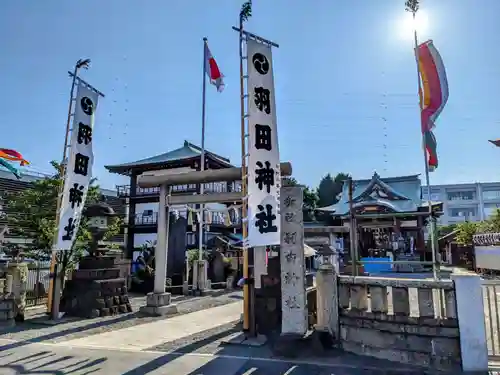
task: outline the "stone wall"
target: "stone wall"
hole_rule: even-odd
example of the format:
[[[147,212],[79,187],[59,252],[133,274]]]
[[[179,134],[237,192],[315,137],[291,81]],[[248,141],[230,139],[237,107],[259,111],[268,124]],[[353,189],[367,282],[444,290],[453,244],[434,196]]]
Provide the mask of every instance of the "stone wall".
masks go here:
[[[338,293],[340,333],[340,343],[343,349],[349,352],[413,365],[442,370],[460,370],[461,361],[460,342],[456,306],[454,283],[450,280],[437,281],[340,276]]]

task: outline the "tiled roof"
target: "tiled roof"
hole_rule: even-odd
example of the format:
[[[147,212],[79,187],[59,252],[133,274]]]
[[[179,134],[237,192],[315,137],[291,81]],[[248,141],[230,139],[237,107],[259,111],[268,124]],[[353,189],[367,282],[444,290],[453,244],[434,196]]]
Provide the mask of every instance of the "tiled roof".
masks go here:
[[[111,172],[119,172],[117,171],[122,170],[149,165],[160,164],[199,157],[201,154],[201,148],[187,141],[185,141],[183,146],[177,149],[162,154],[132,162],[104,167]],[[223,164],[230,166],[230,160],[206,150],[205,151],[205,155]]]
[[[397,177],[382,178],[376,172],[371,179],[357,180],[353,181],[353,197],[354,207],[358,206],[378,204],[387,207],[396,212],[412,212],[417,211],[422,204],[421,193],[421,182],[418,175],[413,175]],[[347,180],[343,186],[342,194],[338,203],[331,206],[325,207],[319,210],[335,213],[337,215],[344,215],[349,212],[348,185]],[[396,200],[384,199],[380,198],[376,199],[368,197],[367,199],[361,199],[363,194],[369,191],[371,187],[376,184],[400,198]]]

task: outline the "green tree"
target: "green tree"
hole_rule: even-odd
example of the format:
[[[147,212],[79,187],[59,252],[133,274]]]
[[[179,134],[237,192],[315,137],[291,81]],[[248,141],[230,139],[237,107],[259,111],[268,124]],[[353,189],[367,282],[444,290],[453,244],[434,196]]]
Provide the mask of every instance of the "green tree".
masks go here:
[[[490,233],[500,233],[500,209],[496,209],[486,220],[477,223],[469,222],[458,223],[456,227],[457,231],[456,241],[459,245],[468,246],[473,245],[473,234]]]
[[[473,235],[477,233],[478,228],[481,224],[473,222],[467,222],[458,223],[456,227],[457,233],[455,240],[459,245],[466,246],[471,246],[473,243]]]
[[[341,193],[343,188],[344,181],[348,179],[349,175],[345,173],[339,173],[333,178],[330,173],[322,178],[317,189],[318,200],[317,207],[324,207],[332,205],[338,202]],[[317,215],[319,220],[324,221],[328,221],[330,215],[327,213],[322,213]]]
[[[304,221],[309,222],[315,220],[315,210],[317,207],[318,197],[316,191],[306,186],[305,185],[303,192],[303,215]],[[300,185],[296,179],[292,177],[283,178],[283,186],[296,186]]]
[[[483,233],[500,233],[500,209],[497,208],[482,224],[477,230]]]
[[[19,235],[27,239],[32,239],[31,243],[26,245],[24,251],[30,257],[37,258],[50,256],[56,230],[55,213],[59,188],[63,183],[60,173],[60,164],[52,160],[51,164],[55,171],[52,176],[34,181],[30,187],[18,193],[12,194],[7,198],[7,218],[8,226]],[[86,218],[82,218],[73,248],[61,260],[63,269],[71,268],[79,259],[86,249],[91,237]],[[86,205],[92,204],[101,200],[101,194],[94,178],[87,193]],[[107,240],[119,233],[121,225],[121,218],[114,217],[103,239]]]

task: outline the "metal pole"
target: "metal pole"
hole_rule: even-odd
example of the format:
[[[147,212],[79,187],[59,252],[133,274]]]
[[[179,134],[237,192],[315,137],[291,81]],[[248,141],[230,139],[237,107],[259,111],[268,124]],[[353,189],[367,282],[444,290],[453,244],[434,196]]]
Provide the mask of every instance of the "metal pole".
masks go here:
[[[203,75],[202,98],[202,125],[201,142],[201,146],[200,171],[204,171],[205,167],[205,129],[206,107],[206,62],[207,58],[206,54],[207,42],[207,38],[203,38],[204,51],[203,54]],[[204,212],[204,204],[200,204],[199,221],[199,245],[198,258],[200,262],[203,258],[203,234]],[[200,194],[204,194],[204,183],[200,183]],[[200,276],[198,274],[198,280],[200,280]],[[201,268],[198,267],[198,273]]]
[[[349,206],[350,228],[350,249],[352,269],[352,276],[357,276],[357,260],[355,242],[356,244],[356,234],[355,236],[356,225],[353,204],[353,181],[351,177],[349,177],[348,182],[348,192]]]
[[[425,174],[427,194],[427,199],[429,211],[430,223],[430,233],[432,257],[433,269],[433,277],[436,281],[438,278],[438,268],[439,266],[436,261],[436,247],[434,235],[435,230],[434,225],[434,219],[432,213],[432,204],[430,194],[430,180],[428,164],[427,159],[427,154],[425,144],[425,136],[422,131],[422,145],[424,161],[425,170]],[[422,90],[421,79],[421,75],[419,61],[418,42],[416,24],[416,11],[412,12],[413,16],[414,32],[414,41],[415,55],[417,70],[418,89],[419,97],[419,102],[420,114],[423,109],[423,96],[424,94]]]
[[[73,98],[77,74],[80,67],[82,67],[82,61],[79,59],[75,65],[72,77],[72,83],[70,92],[69,105],[68,111],[64,145],[63,151],[62,162],[60,166],[60,178],[64,181],[66,166],[67,151],[68,147],[70,130],[71,117],[73,105]],[[57,244],[57,240],[60,215],[60,210],[62,202],[62,197],[64,186],[64,182],[59,185],[56,207],[55,229],[54,244]],[[48,296],[47,307],[48,313],[52,312],[53,301],[52,301],[54,285],[57,276],[55,275],[50,278]],[[51,276],[56,271],[55,266],[57,259],[57,251],[54,246],[52,250],[50,269]],[[53,296],[58,300],[59,296]]]
[[[245,115],[245,107],[243,59],[243,44],[244,40],[243,29],[243,17],[240,16],[239,39],[240,76],[240,93],[241,143],[242,193],[242,226],[243,248],[243,276],[245,280],[243,288],[244,300],[243,323],[243,330],[252,333],[253,330],[250,323],[250,286],[248,282],[249,272],[249,256],[246,242],[248,234],[247,195],[247,179],[246,156],[246,138]]]

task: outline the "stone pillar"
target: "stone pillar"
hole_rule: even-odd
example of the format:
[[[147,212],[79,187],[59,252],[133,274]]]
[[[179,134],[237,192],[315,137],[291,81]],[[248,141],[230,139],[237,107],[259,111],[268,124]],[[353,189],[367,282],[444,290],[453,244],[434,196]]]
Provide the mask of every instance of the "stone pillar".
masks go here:
[[[338,236],[334,233],[330,231],[329,236],[330,248],[334,249],[334,253],[332,256],[332,263],[336,274],[340,274],[340,249],[337,248],[337,240]]]
[[[226,280],[226,288],[227,290],[231,290],[233,289],[234,277],[235,276],[228,276]]]
[[[207,287],[207,282],[208,262],[205,260],[194,260],[193,265],[193,290],[197,290],[201,294]]]
[[[176,306],[170,304],[171,294],[165,292],[165,286],[167,274],[168,244],[169,225],[167,205],[167,200],[168,188],[166,184],[162,184],[160,188],[159,206],[157,230],[157,244],[155,250],[155,268],[154,291],[147,295],[147,305],[140,308],[140,311],[147,314],[157,316],[165,315],[177,312]]]
[[[16,320],[23,321],[25,312],[26,304],[26,290],[27,284],[28,268],[26,263],[9,263],[6,271],[7,279],[12,276],[12,296],[14,300],[15,304],[15,309],[14,311]]]
[[[167,211],[166,207],[167,205],[167,186],[164,184],[160,186],[159,208],[157,226],[157,244],[155,250],[155,268],[154,291],[157,294],[165,292],[165,285],[167,273],[167,248],[168,244]]]
[[[337,274],[333,265],[329,263],[323,263],[319,268],[316,277],[317,301],[317,322],[315,330],[320,333],[325,334],[330,337],[330,343],[332,338],[336,341],[339,337],[339,325],[338,302],[338,295]]]
[[[452,274],[451,277],[455,285],[457,314],[460,336],[460,342],[462,369],[465,372],[472,371],[488,373],[488,353],[485,323],[484,302],[480,275],[472,274]]]
[[[197,290],[198,286],[198,264],[197,260],[193,260],[192,271],[192,289],[194,293]]]
[[[281,187],[280,197],[281,227],[280,262],[281,266],[282,316],[282,335],[290,335],[303,336],[306,332],[308,328],[307,299],[306,297],[305,278],[304,237],[304,230],[302,206],[303,206],[303,191],[301,187],[288,187]]]

